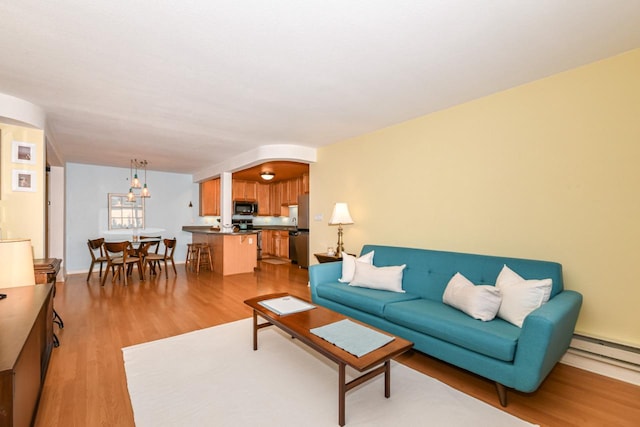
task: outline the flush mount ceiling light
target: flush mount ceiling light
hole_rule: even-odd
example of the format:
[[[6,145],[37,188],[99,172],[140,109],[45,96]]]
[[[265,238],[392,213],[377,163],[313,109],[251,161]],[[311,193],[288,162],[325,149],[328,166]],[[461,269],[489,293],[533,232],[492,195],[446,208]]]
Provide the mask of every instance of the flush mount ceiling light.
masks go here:
[[[268,181],[272,180],[275,176],[275,173],[266,171],[261,173],[261,178],[267,181]]]

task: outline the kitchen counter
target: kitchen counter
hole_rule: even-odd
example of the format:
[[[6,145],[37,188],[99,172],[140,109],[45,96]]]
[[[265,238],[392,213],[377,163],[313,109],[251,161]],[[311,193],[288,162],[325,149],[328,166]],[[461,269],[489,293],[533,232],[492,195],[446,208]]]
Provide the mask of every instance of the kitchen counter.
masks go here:
[[[225,233],[220,231],[214,230],[209,226],[183,226],[183,231],[192,233],[192,243],[206,243],[211,250],[213,265],[213,271],[223,275],[227,275],[245,273],[252,273],[257,266],[257,231],[248,231]]]
[[[242,230],[235,232],[230,232],[226,233],[219,230],[215,230],[208,226],[183,226],[182,230],[186,232],[202,234],[212,234],[235,235],[239,235],[256,234],[258,230]]]
[[[286,231],[296,231],[299,229],[295,226],[276,226],[272,225],[264,226],[255,226],[254,224],[253,229],[254,231],[265,230]]]
[[[267,226],[253,226],[253,228],[248,230],[241,230],[237,232],[229,233],[224,233],[218,230],[214,230],[211,226],[183,226],[182,230],[186,232],[196,233],[213,234],[217,233],[220,234],[244,234],[253,232],[254,233],[264,230],[289,231],[298,231],[298,228],[295,226],[285,226],[269,225]]]

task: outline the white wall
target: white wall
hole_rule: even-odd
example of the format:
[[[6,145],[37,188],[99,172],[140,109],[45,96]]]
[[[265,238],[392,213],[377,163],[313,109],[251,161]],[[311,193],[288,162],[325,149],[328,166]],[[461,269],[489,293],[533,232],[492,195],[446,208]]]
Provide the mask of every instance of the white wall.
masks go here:
[[[62,267],[57,280],[63,280],[64,274],[66,267],[64,256],[64,244],[65,228],[64,215],[65,211],[64,188],[64,168],[60,167],[52,166],[48,173],[48,193],[48,202],[48,228],[48,257],[62,259]]]
[[[311,223],[310,252],[319,252],[336,243],[337,229],[327,224],[334,202],[348,202],[354,224],[344,227],[345,249],[357,254],[365,243],[435,249],[556,261],[563,265],[565,287],[582,293],[584,298],[576,333],[640,348],[640,285],[640,219],[640,48],[626,53],[358,137],[318,149],[318,162],[310,165]],[[410,202],[413,216],[405,213]],[[322,214],[322,222],[312,219]]]
[[[45,183],[44,134],[42,130],[29,127],[5,124],[4,118],[0,117],[0,136],[2,140],[0,146],[0,226],[3,238],[7,239],[18,238],[30,239],[33,247],[34,258],[43,258],[46,252],[45,243]],[[27,142],[35,144],[35,164],[16,163],[12,162],[12,151],[13,141]],[[26,170],[34,174],[32,184],[35,192],[13,191],[12,178],[14,170]]]
[[[66,169],[66,252],[65,261],[68,275],[88,271],[90,259],[86,243],[88,239],[103,237],[108,228],[108,210],[107,197],[108,193],[127,193],[129,188],[129,168],[118,168],[68,163]],[[163,238],[177,238],[178,242],[174,258],[178,262],[184,262],[186,255],[186,243],[191,242],[191,234],[181,231],[183,225],[190,225],[194,216],[194,221],[199,222],[197,215],[199,208],[199,185],[193,183],[191,175],[151,171],[147,171],[147,182],[152,196],[145,201],[145,227],[160,228],[165,230],[162,234]],[[193,204],[192,208],[188,208],[189,202]]]

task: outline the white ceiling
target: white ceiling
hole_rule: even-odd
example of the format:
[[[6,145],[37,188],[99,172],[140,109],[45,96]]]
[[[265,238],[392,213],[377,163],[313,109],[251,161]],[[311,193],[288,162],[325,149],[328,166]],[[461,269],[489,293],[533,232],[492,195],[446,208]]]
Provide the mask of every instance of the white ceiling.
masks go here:
[[[49,141],[64,161],[127,167],[131,158],[146,158],[153,170],[194,173],[263,145],[294,144],[309,147],[326,145],[640,47],[640,1],[636,0],[249,0],[92,0],[0,0],[0,93],[15,96],[42,107],[47,115]]]

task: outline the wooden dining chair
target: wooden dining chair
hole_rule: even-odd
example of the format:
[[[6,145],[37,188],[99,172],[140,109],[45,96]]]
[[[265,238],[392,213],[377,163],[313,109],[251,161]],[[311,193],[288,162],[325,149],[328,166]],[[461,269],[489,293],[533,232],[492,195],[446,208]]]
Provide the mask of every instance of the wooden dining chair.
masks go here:
[[[87,277],[86,281],[89,281],[95,264],[98,263],[100,268],[99,273],[100,279],[102,276],[102,269],[103,263],[107,263],[107,259],[105,255],[103,246],[104,238],[99,238],[97,239],[88,239],[87,243],[91,257],[91,263]]]
[[[152,242],[147,242],[149,243],[148,248],[148,252],[158,254],[161,241],[161,236],[142,236],[142,235],[138,237],[140,241],[149,240],[157,240]]]
[[[158,254],[160,246],[161,240],[161,236],[142,236],[142,235],[138,237],[140,241],[148,240],[152,239],[156,241],[151,242],[147,245],[145,245],[145,256],[150,253]],[[159,261],[155,263],[157,264],[154,267],[161,269]],[[145,265],[143,261],[143,266]]]
[[[172,265],[175,274],[177,275],[177,271],[175,265],[174,258],[174,254],[176,246],[177,241],[174,237],[174,239],[164,239],[163,242],[165,247],[164,254],[147,253],[144,260],[150,269],[150,273],[155,274],[154,266],[160,264],[160,260],[164,262],[165,270],[165,275],[168,279],[168,271],[167,262],[170,261]]]
[[[101,285],[104,286],[110,266],[112,270],[112,283],[121,273],[124,280],[124,284],[127,285],[127,277],[130,266],[137,265],[140,280],[144,280],[142,257],[131,255],[134,251],[133,247],[129,241],[125,241],[121,242],[104,242],[103,244],[105,255],[107,259],[107,271],[102,279]]]

